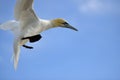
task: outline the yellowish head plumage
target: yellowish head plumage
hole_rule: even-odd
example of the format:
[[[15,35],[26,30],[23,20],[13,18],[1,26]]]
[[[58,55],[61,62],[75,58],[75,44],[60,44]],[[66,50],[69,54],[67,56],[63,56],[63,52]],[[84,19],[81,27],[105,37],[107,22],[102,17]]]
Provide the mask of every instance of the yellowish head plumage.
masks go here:
[[[52,20],[52,22],[55,27],[58,26],[64,26],[64,24],[63,23],[67,22],[63,19],[59,18]]]

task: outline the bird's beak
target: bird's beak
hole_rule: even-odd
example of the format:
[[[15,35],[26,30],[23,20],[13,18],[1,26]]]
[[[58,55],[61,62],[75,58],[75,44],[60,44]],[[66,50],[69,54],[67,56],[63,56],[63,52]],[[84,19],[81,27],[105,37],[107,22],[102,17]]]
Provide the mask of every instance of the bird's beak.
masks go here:
[[[66,25],[65,28],[67,28],[77,31],[79,30],[70,25]]]

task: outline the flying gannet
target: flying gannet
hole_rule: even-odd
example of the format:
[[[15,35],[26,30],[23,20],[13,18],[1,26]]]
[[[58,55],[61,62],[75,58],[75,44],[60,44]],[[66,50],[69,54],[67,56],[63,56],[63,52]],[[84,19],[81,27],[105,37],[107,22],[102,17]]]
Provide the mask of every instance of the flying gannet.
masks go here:
[[[20,52],[20,48],[21,46],[32,49],[34,47],[31,47],[24,44],[29,41],[30,43],[35,42],[41,39],[42,36],[39,33],[43,32],[44,30],[48,30],[48,29],[57,27],[68,28],[73,30],[78,31],[78,30],[70,25],[66,20],[59,18],[51,20],[46,20],[38,18],[35,13],[33,7],[33,1],[35,0],[17,0],[15,7],[14,13],[15,19],[16,20],[11,20],[4,23],[0,25],[0,29],[6,30],[10,30],[15,34],[14,45],[13,44],[14,52],[13,56],[14,62],[14,66],[15,70],[17,68]]]

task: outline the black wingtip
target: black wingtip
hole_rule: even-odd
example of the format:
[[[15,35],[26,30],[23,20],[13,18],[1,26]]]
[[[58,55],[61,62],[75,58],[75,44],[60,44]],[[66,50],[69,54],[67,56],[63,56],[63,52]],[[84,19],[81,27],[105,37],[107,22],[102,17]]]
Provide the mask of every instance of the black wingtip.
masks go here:
[[[33,49],[33,47],[25,45],[22,46],[29,49]]]
[[[43,37],[39,34],[37,35],[31,36],[22,38],[21,40],[29,39],[30,43],[33,43],[38,41]]]

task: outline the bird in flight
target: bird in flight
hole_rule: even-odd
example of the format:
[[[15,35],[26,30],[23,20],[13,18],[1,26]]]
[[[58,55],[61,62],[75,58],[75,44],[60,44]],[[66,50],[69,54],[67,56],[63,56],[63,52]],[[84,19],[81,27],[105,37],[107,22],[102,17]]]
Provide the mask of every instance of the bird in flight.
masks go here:
[[[51,19],[53,20],[48,20],[40,19],[35,13],[33,8],[33,4],[34,0],[17,0],[16,3],[14,11],[14,14],[15,20],[11,20],[6,22],[2,24],[0,24],[0,29],[7,30],[11,30],[15,35],[13,47],[14,51],[13,57],[14,61],[14,68],[17,69],[18,62],[20,53],[20,47],[22,46],[29,49],[32,49],[33,47],[25,45],[28,41],[32,43],[40,40],[43,37],[39,34],[42,32],[49,29],[59,27],[64,28],[68,28],[73,30],[78,31],[77,29],[73,27],[65,20],[61,18]]]

